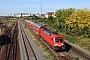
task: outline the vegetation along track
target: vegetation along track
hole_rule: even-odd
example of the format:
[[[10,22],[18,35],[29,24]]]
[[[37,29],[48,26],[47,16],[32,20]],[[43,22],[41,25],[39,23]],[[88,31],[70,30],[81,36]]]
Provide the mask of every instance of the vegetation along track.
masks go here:
[[[20,48],[21,50],[20,49],[21,56],[21,60],[45,60],[45,59],[38,48],[37,47],[31,38],[26,31],[22,23],[19,21],[18,25],[20,26],[18,26],[19,30],[19,36],[18,36]]]
[[[50,45],[49,47],[47,42],[45,42],[45,40],[36,34],[36,33],[32,30],[34,33],[35,34],[38,36],[37,37],[41,38],[40,39],[49,49],[55,56],[58,60],[76,60],[74,59],[83,60],[81,59],[85,60],[89,60],[90,58],[88,54],[87,53],[83,53],[83,51],[78,49],[79,48],[74,48],[76,47],[70,44],[70,43],[65,40],[65,45],[66,49],[61,51],[54,51],[54,50],[50,48]],[[78,55],[80,56],[77,56]]]

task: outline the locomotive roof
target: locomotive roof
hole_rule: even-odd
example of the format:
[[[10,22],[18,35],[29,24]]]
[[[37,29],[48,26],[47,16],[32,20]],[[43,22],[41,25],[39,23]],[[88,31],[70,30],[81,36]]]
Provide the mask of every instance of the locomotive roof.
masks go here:
[[[46,28],[42,28],[44,29],[42,31],[50,36],[52,34],[57,34],[57,33],[50,30]]]
[[[38,28],[43,27],[39,24],[35,23],[28,20],[25,20],[28,22],[36,26],[36,27],[40,27]]]
[[[35,22],[35,26],[41,28],[39,27],[43,27],[42,26],[36,23]]]

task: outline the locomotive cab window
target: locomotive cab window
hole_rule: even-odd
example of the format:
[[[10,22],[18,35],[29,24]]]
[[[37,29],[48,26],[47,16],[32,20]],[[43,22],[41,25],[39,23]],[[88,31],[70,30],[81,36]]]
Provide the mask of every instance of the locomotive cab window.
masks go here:
[[[58,42],[62,42],[62,38],[55,38],[55,41]]]

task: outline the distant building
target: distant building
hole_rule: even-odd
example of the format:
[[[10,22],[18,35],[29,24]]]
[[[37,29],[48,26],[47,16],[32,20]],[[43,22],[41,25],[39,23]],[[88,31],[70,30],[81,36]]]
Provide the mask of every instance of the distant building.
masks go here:
[[[29,16],[37,16],[37,14],[32,14]]]
[[[45,14],[42,14],[38,17],[42,18],[45,18]]]
[[[29,17],[31,15],[28,13],[22,13],[22,15],[20,16],[25,17]]]
[[[40,16],[39,12],[38,14],[35,15],[39,17],[40,17]]]
[[[54,16],[55,12],[47,12],[45,15],[46,18],[51,17],[49,16],[56,17]]]
[[[21,16],[20,12],[19,14],[14,14],[14,17],[21,17]]]
[[[14,14],[14,17],[28,17],[32,14],[28,13],[17,13],[19,14]]]

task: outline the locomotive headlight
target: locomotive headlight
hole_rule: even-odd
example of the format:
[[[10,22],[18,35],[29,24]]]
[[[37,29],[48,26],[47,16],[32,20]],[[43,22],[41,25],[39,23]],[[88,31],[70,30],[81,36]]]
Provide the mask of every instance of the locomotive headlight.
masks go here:
[[[64,45],[63,42],[62,45]]]
[[[58,44],[55,44],[56,47]]]
[[[53,38],[53,39],[55,43],[55,38]]]

